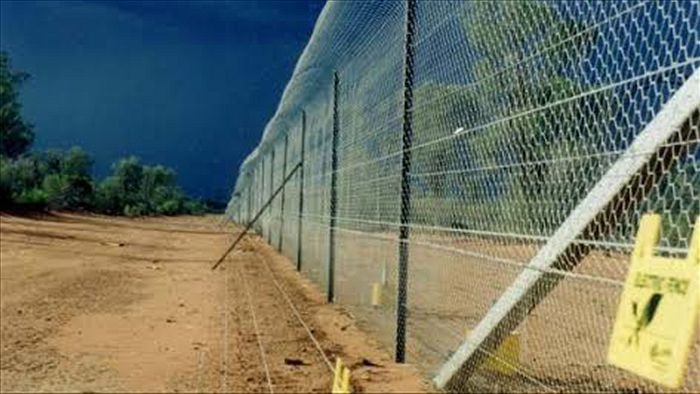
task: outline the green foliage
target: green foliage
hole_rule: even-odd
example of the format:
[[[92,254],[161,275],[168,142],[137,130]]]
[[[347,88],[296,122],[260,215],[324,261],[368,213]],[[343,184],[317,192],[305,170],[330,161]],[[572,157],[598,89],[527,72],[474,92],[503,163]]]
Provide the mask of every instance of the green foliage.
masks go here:
[[[689,247],[691,236],[694,231],[700,231],[694,228],[695,220],[700,214],[700,166],[696,157],[689,155],[679,157],[671,170],[664,173],[657,181],[656,186],[642,202],[638,211],[662,213],[662,246],[679,247],[685,249]],[[627,216],[625,222],[635,224],[638,218],[628,217],[635,212],[624,212]],[[637,231],[636,227],[631,227],[625,230],[631,239]]]
[[[114,176],[109,176],[97,185],[95,195],[95,208],[97,212],[99,212],[111,215],[121,215],[125,204],[121,187],[118,179]]]
[[[84,177],[89,177],[91,173],[94,162],[90,155],[81,148],[79,147],[73,147],[60,157],[58,161],[60,172],[65,175]]]
[[[121,193],[123,194],[126,204],[134,204],[140,200],[140,192],[143,176],[143,167],[138,158],[131,156],[118,161],[112,165],[113,175],[118,181]]]
[[[9,58],[5,52],[0,53],[0,208],[39,210],[47,208],[58,210],[89,210],[114,215],[138,216],[151,215],[203,214],[208,211],[206,204],[188,198],[177,184],[175,171],[161,165],[145,166],[134,156],[122,159],[112,165],[113,174],[97,184],[92,179],[93,158],[81,148],[74,147],[66,151],[52,149],[41,152],[27,152],[34,139],[32,127],[21,118],[21,106],[18,100],[18,89],[29,76],[25,73],[12,70]]]
[[[90,173],[92,161],[86,153],[78,148],[74,148],[66,152],[54,151],[26,154],[14,160],[4,156],[0,160],[0,197],[4,207],[16,207],[26,209],[34,209],[40,204],[52,209],[65,209],[82,210],[91,208],[93,189]]]
[[[55,209],[62,209],[66,208],[65,204],[67,199],[68,190],[69,186],[66,177],[56,174],[52,174],[45,177],[43,183],[43,190],[45,193],[47,198],[47,202],[50,208]]]
[[[87,210],[92,208],[93,198],[93,187],[92,180],[88,177],[80,175],[60,174],[53,174],[45,176],[42,187],[46,194],[48,207],[54,209]]]
[[[133,205],[127,205],[124,207],[123,214],[128,217],[136,217],[143,216],[147,214],[147,210],[144,204],[140,203],[137,203]]]
[[[196,215],[203,215],[209,211],[207,204],[202,201],[195,199],[190,199],[184,202],[184,211],[189,214]]]
[[[11,163],[10,159],[0,155],[0,206],[7,206],[12,203],[12,190],[14,182],[14,174],[12,170]]]
[[[445,198],[451,194],[449,187],[453,180],[449,177],[442,174],[446,171],[463,168],[465,164],[461,156],[465,154],[461,146],[462,142],[460,138],[444,138],[465,124],[464,108],[477,108],[478,101],[474,91],[462,86],[432,83],[426,83],[415,90],[415,101],[419,107],[424,103],[431,103],[415,111],[414,116],[414,145],[423,147],[415,153],[414,164],[415,172],[419,173],[436,174],[422,178],[431,194],[436,197]],[[489,156],[488,160],[494,160],[494,156]]]
[[[34,134],[31,125],[24,121],[21,115],[21,106],[18,100],[18,89],[28,77],[28,74],[20,71],[16,71],[12,69],[8,55],[4,52],[0,52],[0,155],[11,158],[15,158],[28,150],[34,140]]]
[[[77,146],[65,152],[53,150],[43,153],[39,162],[40,173],[43,177],[42,188],[46,192],[48,208],[55,209],[87,210],[93,208],[94,188],[91,176],[91,169],[94,161],[85,151]]]
[[[16,202],[17,204],[22,205],[26,198],[20,198],[20,195],[25,194],[30,190],[40,188],[42,179],[39,166],[35,157],[29,156],[14,160],[4,157],[2,159],[2,167],[0,171],[0,192],[2,195],[3,205]]]
[[[95,206],[97,211],[114,215],[123,215],[131,217],[153,215],[202,214],[206,212],[206,206],[187,197],[177,185],[175,171],[162,165],[150,166],[142,164],[138,158],[132,156],[120,160],[112,166],[113,174],[100,183],[95,194]]]
[[[18,206],[24,209],[35,210],[42,210],[46,207],[47,201],[47,195],[45,191],[41,189],[35,188],[24,190],[16,196],[15,201]]]
[[[612,111],[606,92],[577,96],[594,88],[578,82],[570,68],[584,61],[595,40],[595,29],[583,30],[583,25],[556,11],[551,4],[543,2],[472,2],[459,17],[466,41],[471,51],[470,62],[464,66],[469,82],[464,85],[422,80],[414,91],[414,147],[413,159],[414,187],[413,218],[421,223],[445,227],[470,228],[478,226],[479,230],[536,234],[548,233],[558,226],[551,212],[569,212],[606,168],[595,156],[606,148],[599,141]],[[551,45],[571,36],[566,46]]]
[[[0,155],[0,201],[5,208],[69,210],[92,211],[113,215],[137,216],[156,215],[203,214],[208,211],[206,204],[187,197],[177,184],[176,174],[172,169],[159,165],[153,166],[143,165],[138,158],[132,156],[120,160],[112,166],[113,174],[98,183],[93,182],[91,175],[93,160],[86,152],[79,148],[72,148],[66,151],[54,150],[28,153],[14,160]]]

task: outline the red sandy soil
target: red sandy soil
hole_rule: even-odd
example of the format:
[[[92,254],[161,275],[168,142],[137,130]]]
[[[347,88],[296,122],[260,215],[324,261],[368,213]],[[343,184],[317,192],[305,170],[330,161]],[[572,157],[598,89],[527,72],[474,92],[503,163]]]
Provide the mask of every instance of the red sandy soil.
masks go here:
[[[338,356],[351,367],[353,392],[422,392],[431,389],[411,366],[394,364],[386,350],[355,326],[354,318],[342,309],[325,303],[321,294],[294,270],[293,264],[255,236],[246,238],[217,271],[209,269],[240,228],[218,226],[218,217],[190,217],[135,219],[66,214],[54,214],[37,217],[0,216],[0,391],[8,391],[231,392],[267,392],[269,387],[261,355],[262,347],[274,392],[329,392],[332,376],[327,364],[283,296],[286,292],[332,364]]]

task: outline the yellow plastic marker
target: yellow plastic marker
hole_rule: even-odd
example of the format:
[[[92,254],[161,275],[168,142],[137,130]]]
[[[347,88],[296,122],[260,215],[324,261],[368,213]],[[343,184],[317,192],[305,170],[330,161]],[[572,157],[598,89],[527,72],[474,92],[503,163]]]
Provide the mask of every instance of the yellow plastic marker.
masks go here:
[[[332,389],[332,394],[350,394],[350,372],[349,368],[345,367],[342,363],[341,359],[338,356],[336,359],[336,365],[334,371],[334,377]]]
[[[493,355],[489,355],[487,359],[484,362],[483,367],[488,370],[500,373],[504,375],[511,376],[515,373],[518,368],[521,348],[520,345],[520,336],[518,332],[514,332],[509,334],[497,349]],[[468,328],[465,333],[467,337],[470,331]]]
[[[659,215],[648,214],[642,217],[627,277],[621,297],[608,351],[608,362],[671,388],[679,388],[682,384],[700,308],[700,217],[697,218],[691,246],[685,259],[674,259],[656,256],[653,253],[660,237],[661,219]]]
[[[371,304],[374,308],[381,305],[381,301],[382,287],[381,283],[373,283],[372,290],[371,300]]]

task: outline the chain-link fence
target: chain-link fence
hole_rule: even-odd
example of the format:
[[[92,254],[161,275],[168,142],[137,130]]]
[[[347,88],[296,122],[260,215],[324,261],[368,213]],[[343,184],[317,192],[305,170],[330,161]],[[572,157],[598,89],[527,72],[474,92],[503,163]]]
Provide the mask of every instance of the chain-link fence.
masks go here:
[[[241,223],[251,219],[297,163],[302,163],[255,228],[283,253],[333,301],[347,307],[361,324],[401,358],[417,365],[444,387],[478,391],[661,391],[662,387],[606,364],[606,350],[640,215],[654,211],[664,216],[660,254],[685,255],[700,206],[700,1],[575,1],[467,1],[411,2],[331,2],[326,5],[259,145],[242,166],[228,213]],[[700,340],[696,336],[683,391],[700,391]]]

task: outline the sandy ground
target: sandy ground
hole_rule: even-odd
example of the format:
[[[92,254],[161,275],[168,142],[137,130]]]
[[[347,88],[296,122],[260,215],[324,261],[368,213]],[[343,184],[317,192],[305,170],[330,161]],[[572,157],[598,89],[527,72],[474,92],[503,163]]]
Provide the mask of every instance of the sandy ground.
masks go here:
[[[608,344],[630,256],[616,251],[595,250],[538,305],[515,331],[519,347],[516,358],[505,363],[490,355],[491,360],[501,366],[500,370],[481,366],[463,388],[466,392],[700,392],[700,320],[691,352],[683,386],[672,391],[607,363]],[[407,360],[429,377],[433,377],[465,339],[466,332],[474,328],[524,268],[516,262],[528,262],[541,245],[506,242],[416,231],[411,234],[408,292]],[[396,233],[385,232],[339,231],[337,235],[335,301],[349,310],[360,327],[390,349],[394,342],[397,263]],[[303,262],[302,271],[322,288],[326,287],[327,270],[324,264],[328,241],[326,224],[311,221],[304,223]],[[374,283],[382,283],[382,305],[378,308],[371,306],[371,290]],[[495,262],[489,259],[498,258],[517,263],[513,264]],[[272,222],[273,241],[278,226]],[[270,224],[263,221],[266,235]]]
[[[423,392],[429,387],[410,366],[393,364],[387,352],[356,326],[351,315],[338,307],[326,304],[318,290],[295,271],[292,264],[255,236],[248,238],[227,260],[220,270],[212,271],[210,265],[226,247],[237,229],[217,227],[217,217],[128,219],[61,214],[38,217],[0,216],[0,392],[16,391],[223,392],[267,392],[271,386],[275,392],[328,392],[333,377],[325,360],[285,300],[286,293],[331,363],[339,356],[351,367],[354,392]]]

